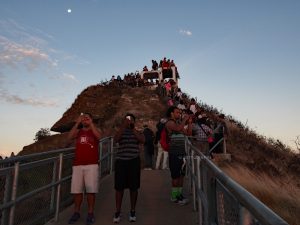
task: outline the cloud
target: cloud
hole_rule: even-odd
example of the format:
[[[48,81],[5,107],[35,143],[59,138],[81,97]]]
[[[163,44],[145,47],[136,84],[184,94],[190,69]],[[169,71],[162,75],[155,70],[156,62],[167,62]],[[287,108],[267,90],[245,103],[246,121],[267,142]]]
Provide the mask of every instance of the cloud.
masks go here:
[[[181,34],[185,36],[192,36],[192,32],[188,30],[184,30],[180,29],[179,32]]]
[[[0,35],[0,65],[3,67],[8,66],[12,68],[19,68],[21,64],[22,65],[30,71],[34,70],[38,67],[45,63],[49,66],[53,66],[57,63],[51,59],[49,55],[44,51],[41,49],[34,47],[30,45],[23,45],[10,40],[5,37]]]
[[[63,51],[52,48],[49,45],[49,41],[55,41],[54,37],[47,33],[39,29],[34,28],[22,25],[11,19],[7,19],[5,20],[0,20],[0,28],[1,32],[0,37],[0,69],[5,67],[9,67],[13,69],[24,69],[21,67],[25,67],[28,71],[32,71],[37,69],[42,66],[46,66],[49,68],[54,69],[58,68],[61,61],[72,61],[81,65],[85,65],[90,64],[90,62],[75,55],[70,54]]]
[[[63,78],[65,78],[66,79],[74,82],[78,82],[78,81],[74,75],[66,73],[63,73]]]
[[[62,73],[62,75],[54,76],[50,77],[53,79],[60,80],[65,80],[78,83],[79,82],[78,80],[75,76],[75,75],[67,73]]]
[[[17,95],[11,94],[3,90],[0,90],[0,101],[3,101],[14,104],[23,105],[37,106],[46,107],[56,107],[58,106],[58,102],[53,100],[42,99],[32,98],[23,98]]]

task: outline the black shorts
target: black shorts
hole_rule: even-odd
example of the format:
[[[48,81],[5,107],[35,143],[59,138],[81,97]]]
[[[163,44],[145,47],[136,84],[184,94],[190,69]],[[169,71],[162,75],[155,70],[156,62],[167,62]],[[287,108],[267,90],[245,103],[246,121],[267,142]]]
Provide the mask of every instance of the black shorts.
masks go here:
[[[180,177],[185,175],[185,167],[183,157],[184,159],[184,155],[170,154],[169,155],[169,166],[171,174],[171,177],[172,179],[176,179]]]
[[[115,177],[114,181],[115,185],[114,186],[115,190],[120,191],[121,191],[128,188],[133,191],[139,189],[140,185],[140,176],[141,172],[140,163],[140,158],[139,157],[129,160],[116,160],[115,163]]]

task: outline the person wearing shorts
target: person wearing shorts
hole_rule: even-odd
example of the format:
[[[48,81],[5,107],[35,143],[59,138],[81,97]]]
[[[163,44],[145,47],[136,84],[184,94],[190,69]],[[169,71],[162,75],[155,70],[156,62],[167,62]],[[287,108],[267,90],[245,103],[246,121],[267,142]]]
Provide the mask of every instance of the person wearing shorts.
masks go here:
[[[113,218],[113,223],[120,223],[121,213],[121,208],[124,191],[126,189],[130,189],[130,205],[131,207],[129,215],[129,222],[136,222],[136,216],[135,211],[138,193],[138,189],[140,188],[140,173],[141,173],[139,144],[143,144],[145,141],[144,135],[135,129],[135,116],[128,113],[123,120],[122,125],[115,135],[114,139],[119,145],[118,149],[116,153],[115,162],[115,172],[114,183],[116,202],[116,211]]]
[[[83,194],[85,191],[88,205],[88,214],[86,220],[87,225],[94,223],[95,219],[94,215],[95,195],[98,191],[99,165],[99,160],[98,145],[101,134],[99,130],[96,127],[93,122],[92,117],[89,113],[82,113],[77,119],[75,124],[69,133],[68,138],[69,140],[76,139],[75,155],[73,163],[72,171],[71,192],[74,197],[74,211],[68,223],[72,224],[78,221],[80,217],[80,210],[83,199]]]
[[[169,166],[171,174],[172,182],[171,197],[171,201],[177,203],[181,205],[185,205],[188,201],[182,194],[184,176],[185,174],[185,154],[186,156],[185,149],[185,135],[192,135],[192,119],[189,115],[185,115],[181,122],[180,120],[181,114],[179,109],[175,106],[171,106],[168,110],[166,115],[169,120],[166,122],[166,126],[167,132],[169,136],[170,141],[169,152]]]

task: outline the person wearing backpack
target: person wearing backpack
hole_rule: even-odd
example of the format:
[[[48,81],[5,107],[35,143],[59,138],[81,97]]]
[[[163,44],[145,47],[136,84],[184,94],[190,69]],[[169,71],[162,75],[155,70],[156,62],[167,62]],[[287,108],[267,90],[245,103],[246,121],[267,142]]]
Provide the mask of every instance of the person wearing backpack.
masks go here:
[[[181,122],[180,120],[181,116],[180,109],[172,105],[167,112],[168,121],[167,121],[165,126],[169,139],[169,164],[171,175],[172,180],[171,201],[179,204],[184,205],[188,203],[188,199],[182,196],[183,181],[185,173],[185,158],[184,158],[186,154],[185,149],[185,135],[191,136],[192,132],[192,121],[189,115],[185,115]]]
[[[160,143],[161,133],[164,127],[167,120],[164,118],[162,118],[157,124],[156,126],[157,130],[155,138],[155,144],[157,144],[157,150],[158,148],[156,163],[155,169],[159,169],[161,164],[161,159],[162,161],[162,169],[167,169],[168,167],[167,163],[168,157],[168,151],[163,149]]]

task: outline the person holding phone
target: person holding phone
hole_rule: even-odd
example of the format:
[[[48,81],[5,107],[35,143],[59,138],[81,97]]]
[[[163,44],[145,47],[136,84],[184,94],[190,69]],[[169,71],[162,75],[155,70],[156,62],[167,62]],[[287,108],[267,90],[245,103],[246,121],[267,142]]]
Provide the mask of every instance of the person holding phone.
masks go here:
[[[83,193],[86,192],[88,207],[88,214],[86,220],[87,225],[93,224],[95,221],[94,212],[95,198],[95,194],[98,193],[98,182],[99,162],[98,145],[101,134],[93,122],[91,114],[87,113],[82,113],[77,119],[75,124],[71,130],[68,135],[68,139],[71,140],[76,139],[75,156],[73,161],[72,174],[71,188],[71,192],[74,196],[74,212],[70,219],[68,223],[72,224],[78,221],[80,217],[80,209],[83,199]]]
[[[115,135],[114,139],[119,145],[115,158],[115,175],[114,182],[116,206],[116,211],[113,218],[113,223],[119,223],[121,216],[121,208],[124,191],[126,189],[130,189],[130,205],[131,207],[129,217],[130,222],[136,222],[136,216],[135,211],[138,193],[138,190],[140,186],[140,172],[141,168],[140,163],[140,151],[139,144],[143,144],[145,141],[144,135],[136,130],[135,126],[135,122],[136,118],[133,114],[128,113],[124,118],[121,126]]]
[[[185,149],[185,136],[192,136],[192,117],[187,114],[183,116],[182,120],[180,120],[181,115],[180,110],[175,106],[171,106],[167,111],[167,116],[168,120],[165,125],[168,134],[170,138],[169,159],[169,164],[171,175],[172,180],[171,199],[172,202],[175,202],[181,205],[184,205],[188,203],[188,199],[183,196],[182,193],[184,179],[185,173],[185,158],[186,154]]]

